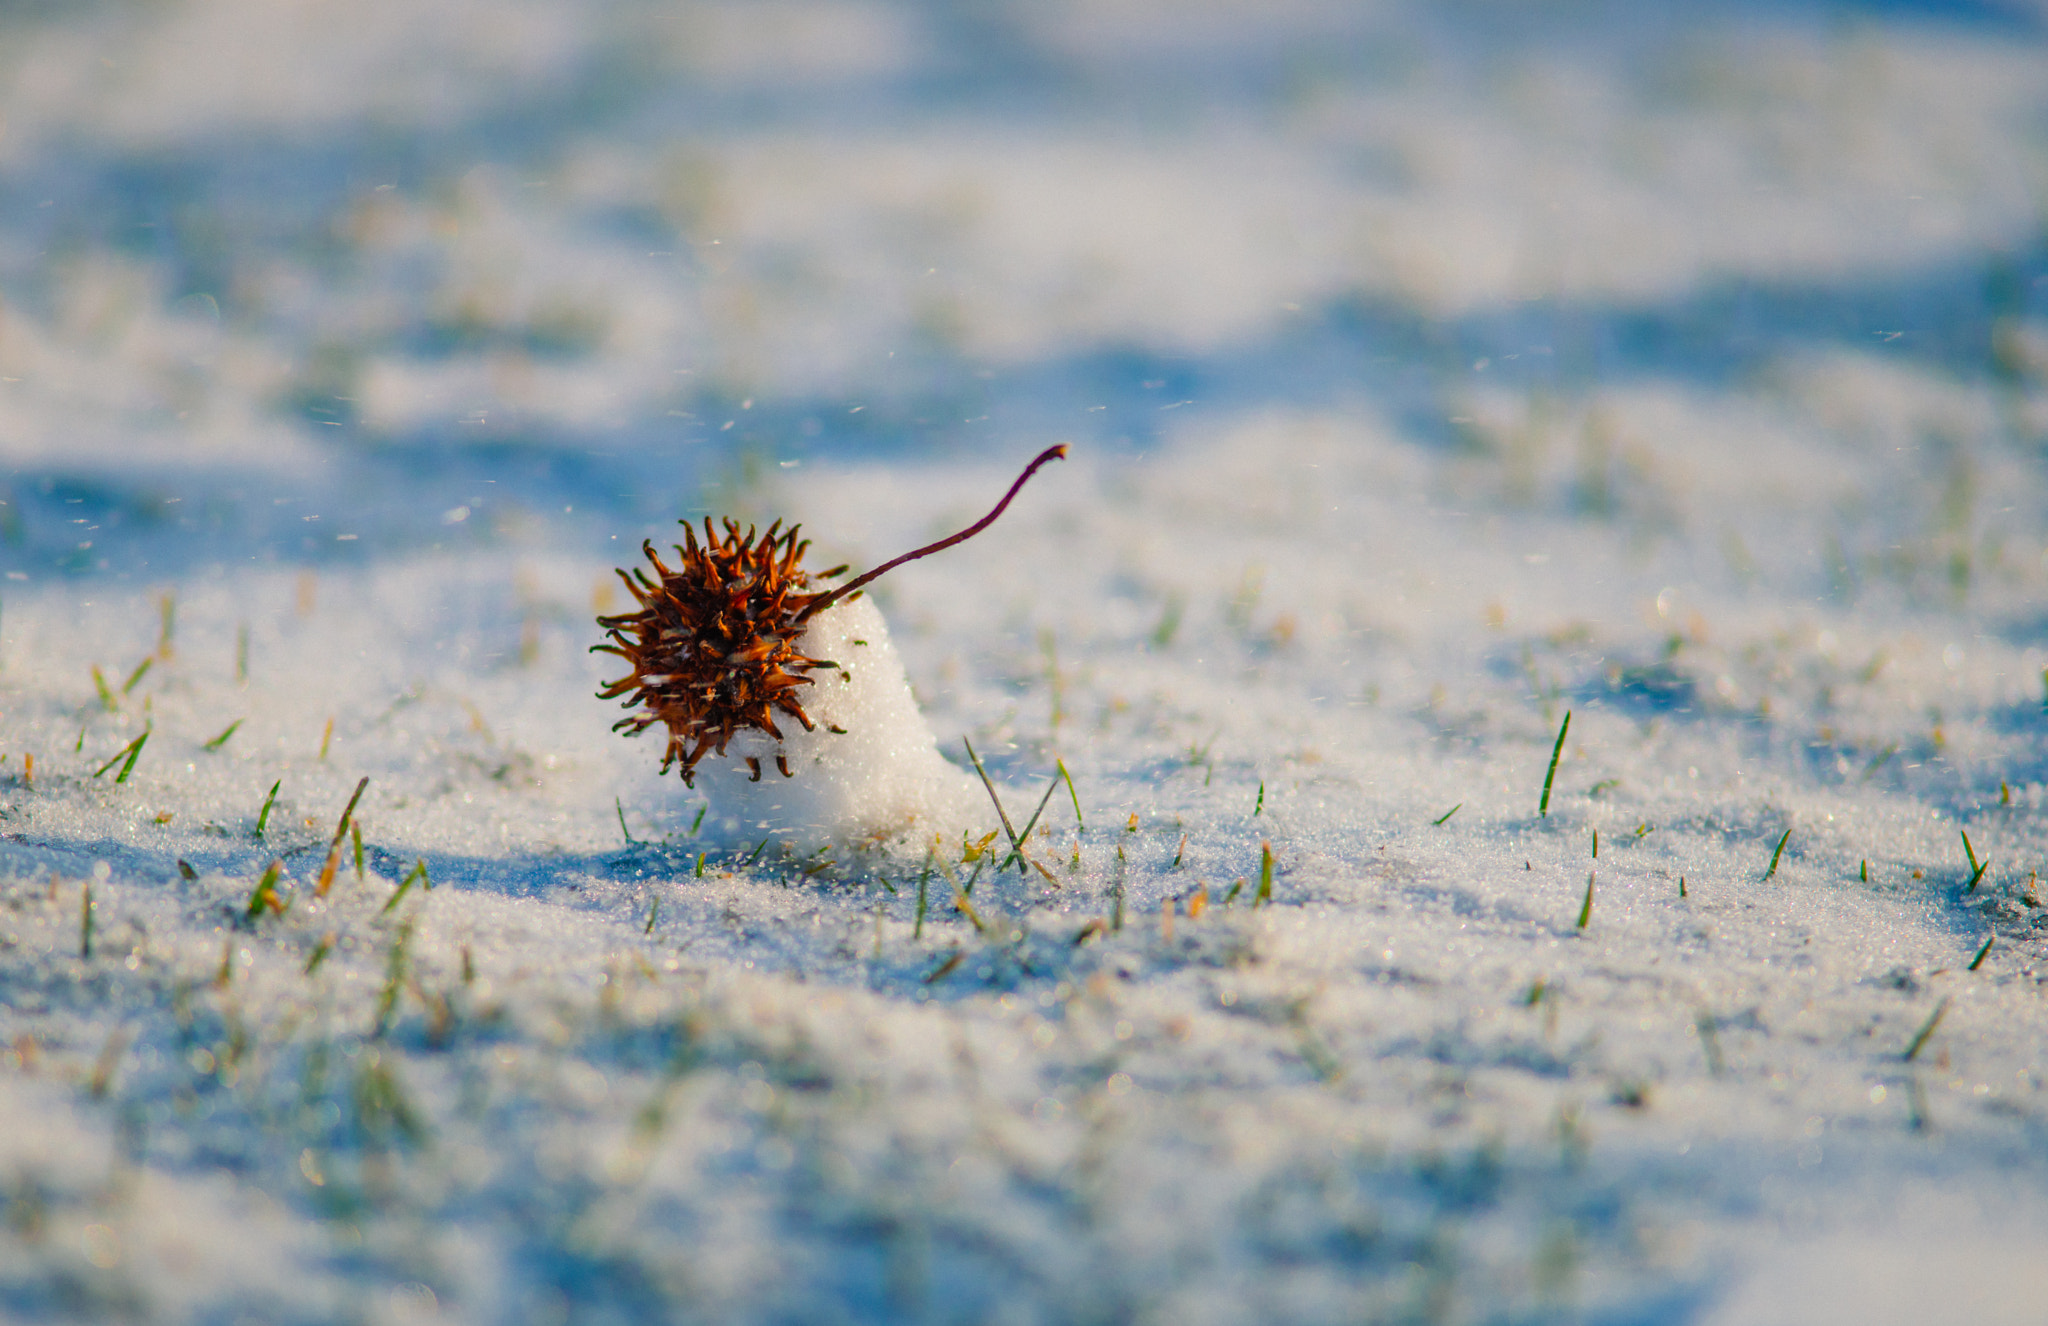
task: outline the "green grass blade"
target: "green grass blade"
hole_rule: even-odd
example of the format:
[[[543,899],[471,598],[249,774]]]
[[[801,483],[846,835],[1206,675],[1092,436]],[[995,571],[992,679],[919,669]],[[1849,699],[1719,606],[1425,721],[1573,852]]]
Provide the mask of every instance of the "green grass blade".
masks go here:
[[[254,836],[259,840],[263,839],[266,832],[268,819],[281,786],[281,778],[275,782],[267,794],[260,810]]]
[[[276,896],[275,886],[281,874],[282,860],[273,860],[266,868],[253,889],[245,910],[246,918],[253,920],[260,916]]]
[[[385,916],[398,906],[415,882],[420,882],[427,888],[431,888],[427,866],[423,859],[417,859],[414,867],[404,878],[379,913]]]
[[[1944,997],[1914,1037],[1903,1054],[1903,1061],[1910,1063],[1917,1057],[1940,1023],[1950,1003],[1950,997]]]
[[[1792,831],[1789,826],[1777,843],[1766,871],[1762,877],[1762,881],[1768,881],[1774,876],[1779,865],[1782,854]]]
[[[1554,779],[1566,739],[1571,719],[1571,711],[1567,710],[1560,727],[1546,773],[1539,802],[1539,818],[1547,818],[1548,806],[1552,794]]]
[[[220,750],[233,736],[245,720],[238,718],[219,734],[209,741],[203,744],[202,749],[208,752],[215,752]]]

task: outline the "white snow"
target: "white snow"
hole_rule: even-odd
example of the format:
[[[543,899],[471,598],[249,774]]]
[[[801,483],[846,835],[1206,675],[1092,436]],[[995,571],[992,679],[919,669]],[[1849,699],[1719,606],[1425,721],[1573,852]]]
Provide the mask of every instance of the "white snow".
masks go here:
[[[982,3],[455,0],[435,6],[168,0],[151,6],[14,4],[0,27],[0,1317],[148,1321],[1323,1321],[1753,1323],[2036,1320],[2048,1232],[2048,248],[2048,18],[2038,6]],[[793,778],[737,746],[686,789],[611,725],[596,617],[622,607],[613,571],[681,519],[801,520],[821,565],[869,566],[967,525],[1031,454],[1072,445],[977,539],[898,569],[814,623],[819,733],[787,732]],[[1021,868],[965,752],[971,739],[1026,845]]]
[[[779,722],[780,741],[763,731],[741,731],[722,759],[711,755],[697,772],[710,813],[730,835],[764,832],[783,850],[807,857],[834,846],[845,856],[870,848],[926,855],[935,839],[953,843],[978,826],[990,803],[967,775],[940,757],[936,740],[915,703],[901,659],[873,602],[864,595],[835,603],[812,618],[795,647],[800,654],[838,665],[811,672],[812,686],[794,695],[815,725],[808,731],[789,718]],[[785,760],[790,775],[778,775],[776,758]]]

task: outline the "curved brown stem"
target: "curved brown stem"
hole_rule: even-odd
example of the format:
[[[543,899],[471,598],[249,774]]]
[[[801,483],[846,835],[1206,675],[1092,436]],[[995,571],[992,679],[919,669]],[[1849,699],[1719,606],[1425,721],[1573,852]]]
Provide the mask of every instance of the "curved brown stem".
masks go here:
[[[948,548],[982,532],[998,518],[1025,484],[1037,470],[1050,461],[1064,458],[1069,450],[1064,443],[1046,449],[1033,459],[1002,498],[988,514],[971,526],[944,539],[904,554],[813,600],[798,613],[794,620],[800,623],[868,584],[898,566]]]

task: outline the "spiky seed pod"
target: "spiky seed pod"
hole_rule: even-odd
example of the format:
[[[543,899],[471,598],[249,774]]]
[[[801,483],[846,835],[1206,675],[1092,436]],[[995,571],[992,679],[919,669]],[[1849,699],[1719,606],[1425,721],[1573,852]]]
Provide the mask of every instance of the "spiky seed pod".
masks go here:
[[[595,647],[626,659],[633,671],[599,693],[606,700],[632,692],[625,705],[642,709],[616,723],[613,730],[635,735],[660,721],[669,733],[661,771],[679,763],[685,784],[694,785],[694,768],[708,752],[722,755],[735,733],[754,728],[781,740],[777,711],[811,731],[814,726],[797,696],[799,687],[813,684],[809,672],[837,665],[801,654],[794,642],[803,636],[804,609],[823,594],[807,592],[814,581],[844,573],[845,567],[813,576],[798,566],[808,546],[796,526],[783,533],[779,521],[761,535],[728,519],[721,533],[706,517],[702,545],[686,523],[684,543],[676,546],[681,566],[671,569],[649,541],[642,550],[656,573],[617,571],[640,605],[638,612],[598,618],[612,642]]]
[[[900,556],[834,589],[813,589],[817,582],[837,578],[847,567],[811,574],[799,566],[809,543],[800,539],[798,525],[782,532],[779,519],[763,534],[725,518],[722,534],[707,516],[701,545],[691,524],[682,521],[686,540],[675,548],[682,563],[672,570],[648,541],[642,551],[656,573],[616,571],[638,603],[639,611],[597,618],[609,641],[592,648],[625,659],[632,671],[598,693],[603,700],[627,696],[621,707],[640,710],[614,723],[614,729],[632,737],[661,722],[669,733],[661,771],[680,763],[683,782],[693,787],[696,766],[709,753],[723,757],[731,740],[744,731],[760,731],[781,743],[778,713],[812,732],[816,727],[801,703],[798,688],[815,684],[811,672],[840,666],[834,661],[807,656],[798,647],[813,616],[849,597],[889,570],[972,537],[994,522],[1037,468],[1066,454],[1064,445],[1048,448],[1030,463],[989,515],[957,534]],[[756,781],[762,775],[757,758],[747,759]],[[778,770],[791,777],[785,758],[778,753]]]

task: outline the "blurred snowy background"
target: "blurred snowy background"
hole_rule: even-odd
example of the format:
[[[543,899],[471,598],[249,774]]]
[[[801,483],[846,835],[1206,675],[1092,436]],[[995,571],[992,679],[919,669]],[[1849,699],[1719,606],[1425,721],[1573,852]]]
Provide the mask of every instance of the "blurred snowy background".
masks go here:
[[[2048,859],[2048,12],[2036,3],[1547,4],[1182,0],[662,3],[645,0],[4,0],[0,21],[0,1313],[21,1320],[2037,1322],[2048,1296],[2048,934],[2037,875]],[[971,919],[932,869],[792,860],[694,816],[701,802],[608,732],[592,615],[621,606],[609,569],[689,515],[800,519],[830,563],[871,564],[977,516],[1032,453],[1074,445],[988,535],[877,586],[943,750],[973,737],[1021,817],[1066,764],[1037,839],[1047,875],[980,877]],[[370,778],[332,893],[315,898],[337,816]],[[1547,816],[1536,806],[1568,710]]]

